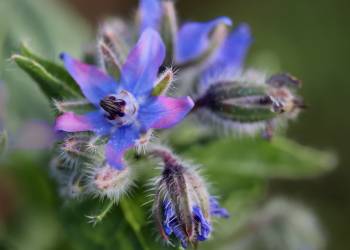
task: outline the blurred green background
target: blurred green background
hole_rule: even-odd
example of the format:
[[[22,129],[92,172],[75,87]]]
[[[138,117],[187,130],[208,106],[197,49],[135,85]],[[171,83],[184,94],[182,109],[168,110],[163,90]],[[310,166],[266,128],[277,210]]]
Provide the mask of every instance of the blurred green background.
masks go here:
[[[350,160],[347,143],[350,136],[350,120],[347,109],[350,96],[350,87],[347,76],[348,56],[350,52],[349,10],[350,2],[343,0],[268,0],[264,1],[254,0],[182,0],[177,3],[179,16],[184,20],[207,20],[220,15],[230,16],[235,23],[246,22],[251,25],[255,40],[249,55],[247,65],[271,72],[280,71],[288,71],[302,79],[304,83],[302,93],[309,107],[296,121],[289,125],[288,135],[303,144],[337,152],[339,159],[339,167],[334,171],[320,178],[297,181],[273,181],[270,186],[269,195],[281,194],[301,201],[315,210],[326,232],[329,250],[349,250],[350,242],[348,225],[350,206],[350,171],[348,167]],[[61,10],[54,6],[41,8],[40,0],[0,0],[0,39],[9,33],[0,52],[1,57],[7,57],[11,54],[2,55],[16,49],[5,47],[22,40],[29,40],[37,50],[51,59],[55,59],[60,51],[81,51],[80,46],[87,46],[92,35],[79,27],[89,26],[94,29],[102,18],[116,14],[131,17],[138,1],[106,0],[91,1],[81,0],[60,0],[64,6]],[[59,203],[39,187],[47,185],[45,170],[29,164],[27,158],[23,160],[26,165],[21,176],[0,175],[0,185],[11,186],[11,178],[18,182],[25,182],[28,178],[36,178],[38,186],[29,191],[33,195],[24,198],[41,204],[45,208],[41,211],[24,211],[31,214],[47,212],[48,222],[53,208]],[[36,119],[49,117],[48,112],[49,108],[47,100],[34,98],[34,95],[20,100],[9,97],[10,109],[6,115],[15,117],[12,127],[18,127],[22,120],[26,118]],[[46,236],[43,246],[25,246],[21,249],[49,249],[51,237],[57,239],[56,225],[51,227],[46,221],[44,229],[39,221],[36,228],[24,228],[23,234],[29,230],[39,238],[43,232]],[[15,66],[3,61],[0,79],[11,79]],[[23,13],[24,9],[16,8],[27,3],[38,5],[35,13]],[[60,18],[61,22],[43,23],[37,20],[44,16],[47,20]],[[22,86],[19,80],[11,87],[17,91],[33,86]],[[10,204],[11,196],[1,195],[0,204]],[[10,114],[14,101],[19,107],[20,113]],[[67,12],[80,16],[80,21],[70,20]],[[12,210],[3,205],[0,214]],[[38,173],[34,175],[29,169],[34,167]],[[22,2],[13,9],[12,2]],[[28,158],[41,157],[30,154]],[[40,199],[35,193],[41,191]],[[64,245],[56,248],[64,249]],[[45,206],[52,208],[46,210]]]

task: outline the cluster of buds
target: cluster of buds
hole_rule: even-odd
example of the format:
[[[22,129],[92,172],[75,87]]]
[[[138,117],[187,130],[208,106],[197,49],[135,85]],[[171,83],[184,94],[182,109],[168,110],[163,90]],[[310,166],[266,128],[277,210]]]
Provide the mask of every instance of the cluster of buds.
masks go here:
[[[92,196],[94,197],[107,198],[113,201],[118,201],[121,195],[128,191],[133,182],[133,178],[131,169],[127,167],[121,170],[116,169],[106,163],[103,147],[104,139],[99,138],[87,133],[77,133],[66,136],[57,146],[57,150],[61,153],[51,161],[51,174],[56,179],[60,186],[60,193],[63,197],[71,199],[80,199]]]
[[[174,237],[181,241],[182,248],[187,248],[189,244],[195,247],[199,241],[204,241],[208,239],[212,231],[212,216],[227,218],[229,215],[226,209],[220,207],[217,199],[209,194],[207,185],[196,169],[188,164],[180,160],[169,150],[162,147],[156,147],[151,150],[151,154],[161,159],[162,163],[162,174],[155,182],[155,197],[154,201],[153,212],[160,234],[166,242],[170,243],[170,237]]]
[[[223,131],[244,134],[255,134],[262,131],[265,137],[271,138],[273,128],[281,124],[286,120],[295,118],[301,109],[305,107],[303,101],[295,92],[301,85],[300,81],[288,74],[280,74],[272,76],[268,79],[264,77],[256,77],[257,73],[253,76],[248,73],[245,77],[237,77],[231,80],[222,80],[212,79],[210,83],[206,83],[207,89],[202,92],[196,103],[196,107],[199,115],[206,124],[211,124]]]

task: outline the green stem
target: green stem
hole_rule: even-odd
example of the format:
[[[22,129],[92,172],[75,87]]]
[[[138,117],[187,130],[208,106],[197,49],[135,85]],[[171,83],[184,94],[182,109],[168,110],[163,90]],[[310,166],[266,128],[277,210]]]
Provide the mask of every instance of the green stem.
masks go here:
[[[88,219],[89,217],[91,223],[94,225],[95,225],[103,220],[104,218],[113,207],[114,203],[114,201],[110,200],[112,201],[109,201],[106,205],[101,211],[99,214],[92,216],[88,216]]]
[[[122,199],[120,202],[120,206],[126,220],[129,224],[133,230],[135,235],[137,238],[140,244],[143,248],[145,250],[149,250],[151,249],[147,246],[146,241],[141,232],[141,226],[136,220],[131,208],[130,209],[130,205],[126,199]]]

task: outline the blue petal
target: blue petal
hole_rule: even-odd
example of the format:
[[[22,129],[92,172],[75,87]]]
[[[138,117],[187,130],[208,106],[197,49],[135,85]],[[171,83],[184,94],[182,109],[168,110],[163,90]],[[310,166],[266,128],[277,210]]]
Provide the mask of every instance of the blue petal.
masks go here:
[[[191,98],[187,97],[176,98],[161,96],[157,97],[151,97],[140,107],[139,114],[138,118],[142,126],[145,130],[152,128],[157,129],[168,128],[173,126],[180,122],[190,111],[193,108],[194,104]]]
[[[173,231],[171,226],[170,223],[171,221],[175,219],[175,214],[173,208],[172,210],[171,202],[167,200],[163,202],[164,219],[163,226],[165,232],[167,236],[170,236]]]
[[[136,96],[145,95],[149,94],[152,89],[157,78],[159,68],[163,62],[165,57],[165,46],[161,38],[157,32],[151,29],[146,29],[142,34],[136,46],[132,49],[127,58],[126,62],[122,68],[122,83],[125,88]]]
[[[175,237],[179,239],[183,248],[187,248],[187,238],[182,228],[179,224],[174,210],[171,204],[171,201],[167,200],[166,199],[163,203],[163,215],[164,217],[163,228],[167,235],[169,236],[173,233],[174,233]]]
[[[210,214],[213,216],[224,218],[228,218],[230,215],[228,211],[224,208],[220,207],[218,200],[214,197],[210,197]]]
[[[179,225],[176,225],[176,227],[173,227],[173,229],[175,237],[179,239],[183,248],[186,249],[188,247],[188,243],[186,242],[188,242],[187,238],[182,229]]]
[[[72,77],[77,82],[86,98],[93,104],[99,107],[99,101],[107,95],[116,92],[117,85],[113,78],[107,75],[94,66],[85,64],[79,61],[74,59],[67,54],[62,52],[61,57],[62,61],[63,60],[65,67]]]
[[[148,28],[153,28],[151,29],[159,30],[161,20],[162,16],[162,7],[160,1],[161,0],[141,0],[140,3],[139,9],[140,19],[140,34]]]
[[[212,230],[211,226],[204,216],[199,206],[194,206],[193,209],[193,213],[194,219],[198,224],[199,222],[199,228],[197,238],[200,241],[205,241],[209,236]]]
[[[184,24],[179,31],[177,36],[176,51],[176,59],[177,63],[182,64],[196,59],[206,52],[209,48],[210,44],[210,33],[220,24],[225,24],[229,26],[232,24],[231,20],[227,17],[220,17],[216,19],[209,22],[192,22]]]
[[[106,146],[105,151],[106,157],[108,164],[117,169],[121,170],[125,168],[124,163],[124,155],[127,150],[131,148],[135,145],[135,141],[140,138],[140,131],[134,126],[130,125],[128,126],[124,126],[119,128],[112,136]]]
[[[216,74],[218,71],[228,73],[229,70],[229,74],[233,76],[239,72],[243,66],[247,52],[252,42],[252,38],[250,29],[247,24],[240,24],[227,38],[218,51],[216,55],[213,60],[204,72],[204,74]]]

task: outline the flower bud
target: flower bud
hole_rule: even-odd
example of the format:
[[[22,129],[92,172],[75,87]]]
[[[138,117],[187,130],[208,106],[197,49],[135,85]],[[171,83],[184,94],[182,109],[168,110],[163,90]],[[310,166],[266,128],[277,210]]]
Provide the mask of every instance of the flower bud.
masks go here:
[[[178,30],[178,22],[176,12],[175,5],[173,1],[163,1],[162,4],[163,13],[163,17],[161,31],[162,36],[167,49],[167,57],[166,62],[168,63],[172,63],[172,60],[175,49],[176,39],[177,34]]]
[[[59,156],[67,167],[74,167],[82,163],[93,163],[97,162],[101,159],[101,155],[103,155],[103,150],[99,148],[98,143],[98,139],[90,136],[86,134],[72,134],[63,140],[58,146],[60,152]]]
[[[57,182],[59,186],[60,195],[65,198],[72,199],[79,199],[83,197],[84,193],[84,173],[81,172],[79,168],[72,168],[68,166],[61,158],[57,157],[51,161],[50,166],[50,171],[51,175]]]
[[[73,171],[67,178],[66,181],[61,184],[60,192],[61,196],[66,198],[73,199],[78,199],[82,198],[85,193],[84,192],[83,175],[81,174],[77,171]]]
[[[118,62],[122,64],[124,63],[130,48],[130,45],[132,30],[130,30],[130,26],[126,24],[123,20],[117,18],[113,18],[105,21],[100,25],[98,41],[102,42],[112,51],[115,58]]]
[[[88,193],[101,198],[107,198],[114,201],[118,201],[122,195],[126,193],[133,183],[133,174],[130,167],[126,167],[121,170],[112,167],[107,164],[100,167],[95,167],[91,168],[88,174],[87,187],[87,191]]]
[[[182,246],[186,249],[188,245],[196,246],[199,241],[204,241],[208,239],[212,231],[212,216],[223,217],[228,217],[228,212],[224,209],[219,207],[217,200],[208,193],[206,184],[195,169],[182,162],[168,150],[163,148],[156,148],[152,150],[152,154],[158,157],[162,160],[164,169],[161,176],[156,182],[156,193],[153,210],[156,222],[161,235],[166,241],[170,243],[170,237],[174,237],[180,240]]]
[[[117,57],[114,53],[113,50],[113,46],[109,45],[102,40],[98,42],[98,46],[100,61],[102,65],[104,70],[110,75],[114,77],[115,80],[120,80],[121,70],[122,67],[120,62]]]
[[[236,132],[246,134],[254,134],[259,131],[266,129],[282,120],[294,118],[304,106],[303,102],[300,97],[296,96],[293,88],[298,85],[297,80],[290,76],[281,74],[271,78],[267,81],[259,82],[258,78],[227,80],[223,80],[208,84],[207,88],[196,102],[196,106],[205,121],[209,121],[226,129]]]

